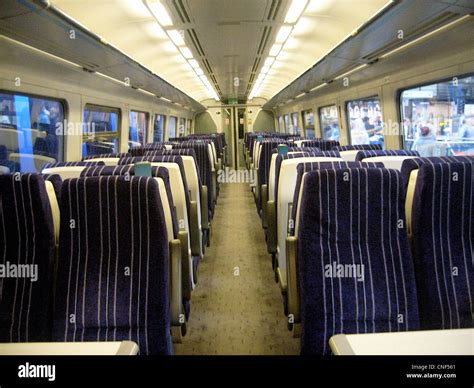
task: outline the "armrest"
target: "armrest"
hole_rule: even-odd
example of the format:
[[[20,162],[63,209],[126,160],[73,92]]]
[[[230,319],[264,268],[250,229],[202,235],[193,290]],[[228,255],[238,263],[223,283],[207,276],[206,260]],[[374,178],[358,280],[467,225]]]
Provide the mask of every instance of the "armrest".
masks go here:
[[[170,297],[171,319],[171,326],[181,326],[182,306],[182,252],[181,241],[178,239],[174,239],[169,243],[170,253]]]
[[[193,256],[201,256],[202,252],[201,251],[201,228],[199,223],[198,208],[198,204],[195,200],[190,202],[191,207],[190,212],[190,231],[191,247],[191,251]]]
[[[190,262],[188,247],[188,233],[184,231],[180,231],[178,234],[178,238],[180,242],[181,262],[181,282],[182,296],[186,301],[191,299],[192,282],[191,284],[193,278],[192,269]]]
[[[206,230],[209,229],[209,223],[208,202],[208,190],[207,186],[203,185],[201,191],[201,222],[202,228]]]
[[[268,224],[267,231],[267,249],[268,253],[273,254],[277,253],[277,224],[276,209],[276,205],[274,201],[268,201],[266,206],[267,208],[267,220]]]
[[[282,268],[278,267],[276,269],[276,274],[280,287],[282,294],[286,294],[287,292],[287,275],[282,273],[281,269]]]
[[[291,236],[286,239],[287,268],[287,277],[288,275],[287,284],[288,312],[289,315],[292,315],[293,321],[295,323],[299,323],[300,321],[299,287],[298,281],[297,262],[297,237]]]
[[[262,219],[262,225],[265,230],[268,226],[268,215],[267,211],[268,193],[268,186],[265,184],[261,186],[261,195]]]

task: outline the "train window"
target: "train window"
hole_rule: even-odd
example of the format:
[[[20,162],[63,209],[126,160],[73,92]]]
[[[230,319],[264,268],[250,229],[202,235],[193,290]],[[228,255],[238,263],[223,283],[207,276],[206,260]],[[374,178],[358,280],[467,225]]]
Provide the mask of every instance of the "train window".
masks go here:
[[[192,122],[192,120],[191,119],[187,119],[186,126],[186,135],[187,135],[191,134]]]
[[[298,122],[298,114],[299,113],[295,112],[291,114],[292,125],[293,127],[293,132],[290,132],[290,133],[298,135],[302,134],[301,133],[301,129]]]
[[[283,116],[279,116],[278,119],[278,132],[283,133],[284,133],[284,121]]]
[[[170,116],[169,120],[168,131],[168,139],[175,138],[176,138],[177,132],[177,118],[173,116]]]
[[[116,108],[86,104],[84,111],[83,124],[83,156],[119,152],[119,139],[120,109]]]
[[[65,120],[63,103],[59,100],[48,98],[4,92],[0,92],[0,166],[5,166],[12,171],[23,172],[35,172],[40,171],[43,164],[62,160],[63,146],[63,138],[69,128]]]
[[[370,98],[368,99],[355,100],[347,102],[346,106],[346,110],[348,121],[350,143],[354,145],[363,144],[378,144],[384,147],[383,126],[383,117],[379,98]]]
[[[314,118],[314,114],[312,110],[311,109],[302,112],[302,116],[304,129],[305,137],[310,138],[315,138]]]
[[[153,134],[153,142],[163,142],[164,136],[164,128],[166,119],[166,115],[156,114],[155,117],[154,127]]]
[[[179,121],[179,126],[178,135],[179,137],[187,135],[186,134],[185,130],[186,128],[186,119],[184,118],[180,118]]]
[[[455,77],[451,80],[404,90],[400,95],[400,106],[403,141],[405,149],[417,150],[421,156],[468,155],[474,155],[474,75],[462,78]]]
[[[322,138],[326,140],[332,140],[339,141],[340,135],[340,129],[338,117],[337,106],[335,105],[328,106],[319,108],[319,112],[320,126],[322,134]]]
[[[284,116],[284,132],[286,133],[290,133],[289,120],[289,116],[290,115],[286,114]]]
[[[145,112],[135,111],[131,110],[129,120],[130,120],[129,135],[129,147],[133,147],[140,146],[145,144],[149,118],[149,114]]]

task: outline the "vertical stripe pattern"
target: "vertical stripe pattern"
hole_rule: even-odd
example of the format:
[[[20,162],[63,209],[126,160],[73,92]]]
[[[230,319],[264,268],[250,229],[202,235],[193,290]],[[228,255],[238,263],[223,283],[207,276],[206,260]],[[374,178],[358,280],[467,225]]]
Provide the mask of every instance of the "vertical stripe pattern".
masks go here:
[[[404,218],[403,189],[398,171],[379,168],[344,168],[311,171],[304,175],[304,182],[299,213],[298,246],[298,271],[300,282],[302,333],[302,354],[329,354],[328,344],[330,336],[340,333],[358,333],[414,330],[418,328],[418,311],[413,263],[409,250]]]
[[[54,318],[53,339],[59,341],[110,341],[131,340],[139,344],[140,354],[170,354],[169,279],[169,255],[168,240],[158,184],[152,177],[127,177],[110,175],[67,180],[63,186],[61,201],[61,231],[58,270],[58,284],[57,303]]]

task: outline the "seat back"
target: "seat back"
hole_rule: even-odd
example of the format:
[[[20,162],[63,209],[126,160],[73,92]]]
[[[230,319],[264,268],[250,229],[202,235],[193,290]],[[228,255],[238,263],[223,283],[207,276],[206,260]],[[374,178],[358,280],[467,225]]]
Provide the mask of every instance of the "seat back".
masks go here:
[[[289,216],[291,213],[289,208],[292,204],[293,197],[295,189],[297,177],[297,165],[302,162],[320,162],[343,161],[339,158],[323,157],[312,157],[284,159],[281,164],[278,182],[278,189],[276,197],[277,199],[276,207],[277,215],[277,250],[278,266],[280,269],[282,277],[286,279],[286,238],[288,234],[288,226]]]
[[[72,179],[64,182],[61,197],[61,231],[58,269],[57,300],[54,317],[53,336],[54,341],[112,341],[131,340],[137,342],[141,354],[171,354],[169,294],[169,247],[162,202],[157,181],[150,177],[101,176]]]
[[[336,158],[337,160],[341,160],[340,157],[339,152],[335,151],[306,151],[302,152],[297,152],[289,153],[285,155],[277,155],[275,162],[275,179],[274,188],[275,190],[274,197],[277,198],[278,190],[278,183],[280,175],[281,164],[283,160],[292,159],[304,158],[311,157],[332,158]],[[330,161],[330,159],[327,160]]]
[[[16,174],[0,175],[0,251],[3,275],[0,279],[0,342],[21,342],[48,341],[50,337],[51,311],[51,285],[53,277],[55,240],[52,214],[44,179],[40,174]]]
[[[79,178],[83,170],[87,168],[87,165],[81,165],[77,166],[69,166],[59,167],[43,168],[42,171],[43,174],[54,174],[59,175],[62,179],[63,181],[67,179],[78,178]]]
[[[167,230],[169,239],[177,238],[178,234],[178,222],[176,210],[172,194],[168,170],[164,167],[152,167],[152,175],[159,183],[160,194],[162,201],[165,205],[164,212]],[[127,176],[135,176],[134,165],[128,165],[108,166],[101,165],[94,167],[89,167],[83,170],[80,177],[105,176],[118,176],[122,175]]]
[[[474,157],[470,156],[451,156],[447,157],[439,157],[417,158],[407,159],[402,162],[401,173],[402,180],[406,193],[405,208],[408,234],[411,242],[412,239],[412,208],[419,167],[425,164],[435,164],[442,163],[461,162],[474,163]]]
[[[209,219],[212,219],[214,212],[214,201],[210,193],[214,193],[214,184],[212,174],[213,165],[213,161],[211,153],[207,143],[202,141],[190,141],[188,142],[184,142],[172,148],[174,149],[172,150],[185,148],[186,149],[190,148],[194,150],[195,154],[196,161],[198,168],[201,184],[207,186],[209,195],[208,196],[208,203]]]
[[[299,222],[299,205],[301,198],[301,190],[304,174],[311,171],[328,169],[361,168],[384,168],[383,163],[367,163],[355,162],[337,161],[327,162],[321,161],[323,162],[313,162],[299,163],[297,166],[297,176],[292,205],[292,211],[289,225],[293,225],[293,228],[289,227],[289,235],[297,235]]]
[[[399,155],[401,156],[378,156],[366,158],[361,160],[363,162],[384,163],[385,168],[394,169],[400,171],[403,163],[405,160],[410,159],[417,158],[417,156],[405,156]]]
[[[102,161],[71,161],[67,162],[62,162],[46,163],[42,166],[42,170],[51,168],[64,167],[82,167],[87,166],[85,167],[98,166],[103,166],[106,164]]]
[[[83,157],[83,161],[88,161],[103,162],[105,165],[110,166],[115,166],[120,162],[118,161],[122,158],[130,157],[131,155],[127,153],[108,153],[104,154],[99,154],[87,156]]]
[[[363,150],[358,152],[357,152],[356,156],[355,161],[361,161],[364,159],[375,157],[392,156],[407,156],[418,157],[420,156],[417,151],[401,150]]]
[[[338,151],[339,151],[342,158],[346,161],[355,161],[356,156],[358,152],[358,151],[365,150],[382,150],[382,149],[381,145],[377,144],[362,144],[358,145],[351,145],[339,146],[333,147],[333,150]]]
[[[302,191],[300,217],[298,233],[298,268],[300,291],[302,328],[301,347],[303,354],[328,354],[330,350],[328,345],[329,337],[339,333],[362,333],[416,330],[419,324],[414,270],[406,233],[403,206],[404,194],[399,172],[387,169],[370,168],[311,171],[305,175]]]
[[[474,233],[474,163],[445,163],[431,164],[425,163],[419,167],[412,209],[413,246],[421,325],[422,329],[448,329],[474,326],[474,253],[473,249]]]
[[[334,140],[312,139],[303,139],[305,140],[295,141],[295,145],[296,144],[301,147],[316,147],[323,151],[327,151],[331,150],[335,147],[339,146],[340,144],[339,142]]]

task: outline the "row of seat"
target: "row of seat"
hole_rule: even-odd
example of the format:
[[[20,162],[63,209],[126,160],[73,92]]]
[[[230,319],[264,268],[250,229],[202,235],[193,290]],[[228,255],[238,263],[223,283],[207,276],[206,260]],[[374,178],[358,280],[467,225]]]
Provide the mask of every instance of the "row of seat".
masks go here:
[[[12,263],[41,263],[37,260],[41,255],[50,267],[41,266],[41,273],[55,279],[53,288],[46,276],[41,275],[37,288],[42,288],[42,301],[50,301],[51,314],[45,320],[43,314],[33,326],[30,319],[40,307],[48,314],[44,307],[35,303],[17,304],[19,288],[17,280],[7,279],[2,286],[2,290],[13,290],[10,294],[3,292],[0,301],[0,319],[2,330],[11,327],[17,330],[13,335],[1,337],[0,341],[10,342],[40,340],[69,341],[114,340],[131,339],[138,343],[141,354],[172,354],[172,339],[178,343],[186,332],[186,323],[190,316],[191,295],[198,282],[197,270],[210,238],[203,231],[210,226],[206,186],[202,185],[201,170],[194,148],[178,148],[182,143],[174,142],[172,150],[166,150],[163,144],[146,145],[141,156],[109,154],[79,162],[56,163],[43,166],[43,174],[16,174],[2,175],[1,204],[8,202],[19,215],[15,218],[4,216],[3,230],[16,230],[10,222],[22,223],[26,213],[18,213],[26,199],[22,192],[31,189],[31,182],[35,182],[35,192],[32,196],[39,199],[43,205],[31,210],[33,219],[43,222],[35,227],[49,232],[58,245],[56,251],[48,239],[33,238],[32,229],[25,229],[14,238],[9,235],[5,257]],[[141,161],[151,164],[151,176],[134,176],[141,173],[138,167]],[[10,189],[5,191],[5,187],[12,187],[22,194],[21,198]],[[38,251],[39,247],[51,247],[49,252]],[[198,140],[198,144],[204,143],[207,151],[209,142]],[[52,193],[46,201],[44,192]],[[19,314],[9,314],[17,307]],[[210,168],[212,155],[208,154]],[[26,323],[20,326],[20,317]],[[51,298],[43,298],[46,292]]]
[[[472,211],[474,179],[473,157],[420,158],[417,154],[399,150],[382,151],[371,146],[337,146],[330,155],[312,147],[298,147],[292,144],[283,155],[275,148],[271,151],[268,185],[260,188],[264,201],[258,209],[266,235],[268,252],[272,254],[275,277],[280,285],[289,326],[295,337],[301,337],[301,349],[303,354],[329,354],[329,337],[338,333],[355,333],[429,329],[445,329],[474,326],[473,309],[474,254],[472,249],[474,217]],[[254,150],[271,140],[265,139],[254,137]],[[265,162],[260,155],[259,164]]]

